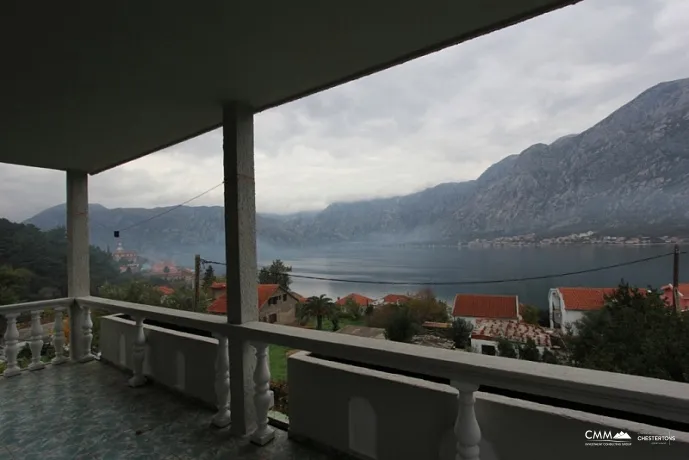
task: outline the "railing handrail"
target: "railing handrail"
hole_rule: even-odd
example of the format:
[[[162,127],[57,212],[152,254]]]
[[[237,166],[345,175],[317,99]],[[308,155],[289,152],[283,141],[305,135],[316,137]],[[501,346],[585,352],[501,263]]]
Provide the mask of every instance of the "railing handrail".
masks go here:
[[[74,302],[74,298],[68,297],[65,298],[51,299],[35,301],[4,305],[0,305],[0,316],[13,313],[20,313],[54,307],[68,307]]]
[[[115,313],[123,313],[134,317],[141,316],[146,319],[168,323],[183,327],[219,333],[227,334],[227,318],[224,316],[168,308],[128,302],[108,299],[92,296],[78,297],[75,299],[78,304],[86,306],[90,308],[100,308]]]
[[[250,322],[239,325],[228,325],[230,332],[243,340],[274,344],[310,351],[329,357],[419,374],[495,387],[535,395],[553,398],[628,412],[689,424],[689,386],[683,383],[623,374],[513,359],[416,345],[261,322]]]

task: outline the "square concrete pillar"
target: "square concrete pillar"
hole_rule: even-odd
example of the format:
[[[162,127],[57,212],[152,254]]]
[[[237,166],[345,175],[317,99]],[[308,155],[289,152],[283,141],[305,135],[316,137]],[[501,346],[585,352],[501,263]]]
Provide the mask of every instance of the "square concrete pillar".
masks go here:
[[[67,185],[66,212],[68,250],[67,257],[68,297],[90,296],[89,226],[88,219],[88,173],[67,170],[66,181]],[[81,311],[76,305],[72,305],[69,312],[70,330],[70,359],[74,361],[79,360],[83,354],[82,328],[82,318]]]
[[[256,223],[253,134],[253,109],[237,102],[223,105],[223,142],[225,231],[227,282],[227,318],[229,323],[238,324],[258,320],[257,297]],[[253,348],[235,337],[229,336],[229,348],[232,433],[242,436],[250,433],[255,429],[256,421],[253,403],[254,386],[253,380],[256,358]]]

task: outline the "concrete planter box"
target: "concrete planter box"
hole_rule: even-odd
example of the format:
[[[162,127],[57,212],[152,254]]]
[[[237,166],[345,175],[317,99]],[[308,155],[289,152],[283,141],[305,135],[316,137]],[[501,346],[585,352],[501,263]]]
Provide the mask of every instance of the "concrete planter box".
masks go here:
[[[197,399],[212,407],[216,407],[215,384],[215,361],[218,341],[216,339],[144,323],[144,331],[146,338],[146,347],[144,363],[144,374],[153,381]],[[133,370],[133,346],[136,329],[135,322],[117,315],[112,315],[101,318],[100,343],[101,359],[127,370]]]
[[[333,448],[359,458],[383,460],[455,459],[453,427],[457,408],[457,392],[451,386],[319,358],[303,351],[290,356],[288,363],[290,410],[290,436]],[[480,459],[485,460],[510,459],[551,460],[555,458],[562,460],[618,460],[661,458],[665,460],[689,458],[689,434],[671,431],[676,438],[670,445],[654,445],[636,440],[639,434],[668,435],[668,430],[638,423],[491,394],[477,392],[475,410],[482,434]],[[626,431],[632,438],[632,446],[585,446],[587,430]]]

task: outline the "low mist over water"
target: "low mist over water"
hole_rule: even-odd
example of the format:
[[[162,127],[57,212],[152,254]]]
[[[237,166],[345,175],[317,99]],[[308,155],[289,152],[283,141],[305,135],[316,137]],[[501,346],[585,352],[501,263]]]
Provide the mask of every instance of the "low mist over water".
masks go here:
[[[411,283],[498,280],[557,274],[616,264],[673,252],[673,246],[599,246],[593,245],[571,246],[464,248],[452,247],[401,247],[347,244],[323,248],[305,248],[298,250],[259,249],[259,265],[267,265],[275,258],[280,258],[293,268],[293,273],[302,275],[363,281],[390,281]],[[521,302],[533,304],[541,308],[547,308],[547,293],[550,288],[564,286],[615,287],[622,279],[639,287],[657,287],[672,282],[672,255],[655,260],[591,273],[529,281],[457,286],[432,286],[433,291],[442,299],[451,302],[456,293],[517,294]],[[400,286],[301,279],[294,277],[292,286],[293,290],[304,296],[324,294],[334,298],[356,292],[375,298],[391,293],[416,292],[424,286],[417,284]],[[688,254],[680,257],[680,280],[689,280]]]

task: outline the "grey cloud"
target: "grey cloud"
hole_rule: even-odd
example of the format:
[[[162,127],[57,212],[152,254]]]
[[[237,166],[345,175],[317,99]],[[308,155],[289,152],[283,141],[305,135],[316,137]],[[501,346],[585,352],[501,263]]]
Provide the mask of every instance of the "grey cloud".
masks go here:
[[[586,129],[647,88],[659,82],[689,76],[689,27],[689,3],[684,0],[587,0],[581,3],[307,98],[257,115],[255,128],[257,207],[265,212],[290,212],[305,209],[320,209],[333,202],[409,193],[440,182],[474,179],[492,163],[538,142],[551,142],[562,136]],[[181,202],[222,180],[221,133],[216,131],[94,177],[91,198],[109,207],[170,205]],[[54,186],[64,190],[63,175],[0,165],[0,193],[26,196],[21,204],[9,199],[0,203],[0,214],[24,216],[65,199],[63,193],[55,195]],[[223,196],[219,189],[194,204],[220,204]]]

